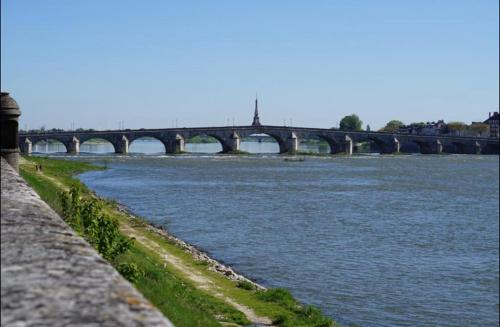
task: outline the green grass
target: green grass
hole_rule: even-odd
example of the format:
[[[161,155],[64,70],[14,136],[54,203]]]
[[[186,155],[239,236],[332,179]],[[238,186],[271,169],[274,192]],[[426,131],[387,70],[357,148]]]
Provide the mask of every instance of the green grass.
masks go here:
[[[132,249],[118,259],[118,262],[123,263],[127,262],[137,264],[144,272],[143,276],[138,279],[134,284],[138,290],[173,322],[178,326],[220,326],[220,323],[213,317],[218,317],[219,321],[233,322],[241,325],[245,325],[250,323],[242,313],[218,299],[204,292],[197,289],[190,283],[180,278],[167,266],[160,265],[161,259],[157,258],[155,254],[136,243],[132,247]]]
[[[273,289],[270,289],[266,291],[260,291],[256,293],[259,299],[266,302],[275,303],[287,309],[294,314],[281,314],[274,319],[273,323],[285,326],[306,326],[327,327],[331,326],[332,322],[331,320],[323,316],[320,310],[312,306],[304,306],[294,299],[290,292],[288,290],[280,288]]]
[[[160,259],[134,242],[132,249],[117,259],[117,265],[124,263],[134,263],[143,270],[144,276],[138,279],[134,284],[140,292],[177,326],[222,326],[215,318],[217,316],[220,320],[244,325],[250,323],[243,314],[227,304],[207,294],[196,289],[180,279],[163,267]],[[22,164],[20,168],[21,175],[40,196],[46,202],[57,212],[61,213],[61,204],[58,195],[61,190],[59,185],[45,178],[37,172],[32,164]],[[80,182],[71,177],[72,171],[81,172],[87,171],[98,167],[87,164],[61,160],[56,160],[36,157],[27,159],[42,165],[44,174],[47,174],[61,182],[66,181],[71,181],[71,185],[78,184],[83,187]],[[116,206],[112,201],[105,201],[106,206]],[[88,190],[82,193],[87,196],[91,193]],[[57,170],[58,164],[64,169]]]
[[[240,282],[234,282],[208,269],[206,265],[195,260],[191,255],[180,248],[173,241],[168,240],[153,232],[144,229],[140,232],[149,239],[153,240],[165,250],[183,261],[184,265],[197,268],[203,275],[208,277],[221,289],[229,296],[236,299],[241,303],[251,308],[259,315],[270,317],[276,325],[285,327],[306,326],[313,326],[317,327],[330,326],[339,326],[338,324],[323,315],[320,310],[309,306],[305,306],[299,303],[287,290],[271,288],[264,292],[253,289],[249,290],[241,286]],[[177,274],[182,275],[182,271],[176,271]]]
[[[30,186],[34,189],[43,200],[51,206],[54,210],[60,214],[62,213],[62,210],[58,194],[59,190],[55,188],[53,184],[49,183],[43,178],[35,173],[28,170],[25,166],[21,165],[20,170],[20,174]]]
[[[239,281],[236,283],[236,287],[241,288],[247,290],[254,290],[255,288],[255,287],[251,282],[247,281]]]
[[[75,185],[79,187],[83,190],[86,190],[85,186],[78,180],[72,177],[73,175],[93,170],[102,170],[105,168],[87,163],[64,160],[57,160],[41,157],[23,157],[29,162],[20,165],[20,174],[35,190],[43,200],[47,203],[57,212],[61,215],[61,206],[59,196],[60,189],[52,183],[47,183],[47,179],[40,174],[36,172],[35,164],[41,165],[43,173],[55,178],[62,184],[68,187]]]
[[[66,160],[59,160],[42,157],[37,157],[32,156],[23,158],[29,161],[33,165],[22,165],[25,169],[26,172],[35,172],[34,164],[38,164],[42,166],[43,173],[56,178],[62,183],[69,187],[72,185],[80,185],[83,189],[83,184],[73,177],[75,175],[94,170],[103,170],[106,168],[102,166],[93,165],[89,163]]]
[[[172,265],[164,267],[163,260],[155,253],[134,241],[132,248],[117,259],[116,265],[125,264],[135,264],[143,273],[133,282],[137,289],[178,327],[187,326],[221,326],[220,321],[244,325],[250,323],[243,314],[228,304],[204,291],[196,288],[187,277],[184,272]],[[173,242],[154,232],[146,230],[147,223],[139,218],[132,218],[118,210],[116,202],[112,200],[103,200],[104,210],[115,219],[132,227],[135,232],[154,241],[163,249],[180,260],[187,266],[196,270],[211,280],[221,293],[254,310],[257,315],[270,317],[277,326],[313,326],[317,327],[330,326],[338,326],[335,322],[323,315],[320,310],[310,306],[305,306],[296,301],[290,293],[283,289],[256,290],[251,283],[232,281],[209,269],[207,263],[195,260],[191,254],[182,249]],[[92,196],[92,193],[72,175],[95,169],[104,169],[87,163],[27,156],[28,163],[21,164],[20,171],[23,177],[51,207],[60,213],[61,209],[60,200],[58,196],[61,186],[77,185],[81,187],[83,196]],[[55,179],[59,185],[35,171],[34,163],[42,164],[43,174]]]

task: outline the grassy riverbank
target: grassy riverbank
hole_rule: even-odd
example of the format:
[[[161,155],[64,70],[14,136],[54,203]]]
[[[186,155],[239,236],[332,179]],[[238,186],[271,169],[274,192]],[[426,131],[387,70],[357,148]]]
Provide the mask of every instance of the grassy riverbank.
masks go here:
[[[20,172],[23,177],[47,203],[63,216],[63,207],[59,193],[74,187],[80,189],[82,198],[96,198],[106,215],[118,223],[121,234],[133,240],[130,248],[124,253],[118,256],[112,263],[116,268],[121,265],[136,266],[140,272],[133,277],[127,276],[140,292],[147,298],[177,326],[242,326],[254,323],[281,326],[338,326],[331,319],[327,318],[316,308],[302,305],[295,300],[288,291],[281,289],[260,289],[251,283],[244,280],[232,280],[214,270],[214,263],[209,260],[201,260],[196,257],[177,241],[164,232],[149,225],[145,221],[122,210],[115,202],[98,198],[73,176],[86,171],[106,169],[86,163],[64,160],[57,160],[39,157],[27,157],[22,160]],[[42,166],[42,172],[36,172],[35,163]]]

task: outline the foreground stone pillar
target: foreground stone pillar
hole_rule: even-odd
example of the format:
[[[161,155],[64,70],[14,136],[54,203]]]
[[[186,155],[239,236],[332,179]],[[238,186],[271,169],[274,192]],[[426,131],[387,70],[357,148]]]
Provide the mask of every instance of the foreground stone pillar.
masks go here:
[[[26,138],[23,144],[19,145],[21,146],[21,151],[23,154],[30,155],[32,152],[32,142],[27,138]]]
[[[120,154],[127,154],[129,151],[129,141],[125,136],[121,136],[123,137],[118,141],[115,149],[115,153]]]
[[[67,153],[74,154],[78,154],[79,152],[79,148],[80,144],[79,140],[75,137],[73,137],[71,141],[66,145],[67,147]]]
[[[18,120],[21,113],[20,109],[16,101],[11,97],[10,97],[8,92],[1,92],[0,121],[0,131],[1,135],[0,142],[0,155],[13,167],[15,171],[19,171],[19,141]]]
[[[290,153],[294,153],[298,152],[298,149],[299,141],[295,133],[293,131],[289,136],[286,141],[286,152]]]

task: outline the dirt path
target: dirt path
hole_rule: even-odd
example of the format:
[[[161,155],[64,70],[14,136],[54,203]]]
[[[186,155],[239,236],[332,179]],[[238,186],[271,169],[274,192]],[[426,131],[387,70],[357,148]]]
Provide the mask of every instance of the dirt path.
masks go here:
[[[258,316],[252,309],[238,302],[234,299],[223,294],[218,286],[213,283],[210,279],[194,269],[185,265],[180,259],[172,255],[165,250],[156,242],[138,233],[129,225],[122,222],[120,228],[128,237],[133,237],[142,245],[160,255],[166,264],[171,265],[178,269],[194,283],[197,287],[206,291],[215,297],[221,299],[234,307],[238,310],[244,313],[247,318],[255,325],[260,326],[273,326],[271,320],[267,317]]]

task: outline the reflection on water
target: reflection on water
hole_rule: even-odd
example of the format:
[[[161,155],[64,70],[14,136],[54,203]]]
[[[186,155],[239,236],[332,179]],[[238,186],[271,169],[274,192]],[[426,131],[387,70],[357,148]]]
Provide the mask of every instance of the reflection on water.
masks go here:
[[[165,146],[158,140],[135,140],[129,145],[129,153],[159,154],[165,152]],[[243,141],[240,146],[241,150],[251,153],[279,153],[279,145],[275,142],[261,142]],[[98,142],[86,141],[80,145],[80,152],[85,153],[96,153],[101,154],[110,153],[114,153],[114,149],[112,144],[108,142]],[[186,143],[185,148],[186,152],[199,153],[217,153],[223,150],[220,143]],[[33,146],[33,151],[37,153],[63,153],[67,151],[63,143],[57,142],[48,142],[41,141]],[[324,145],[300,143],[299,147],[299,151],[318,153],[329,153],[329,148]]]
[[[33,152],[38,153],[65,153],[66,149],[64,145],[60,142],[52,142],[40,141],[33,145],[32,150]]]
[[[114,153],[114,148],[112,144],[108,142],[96,143],[84,142],[84,143],[80,145],[80,150],[81,152],[94,153]]]
[[[309,158],[302,162],[290,162],[277,155],[242,156],[187,155],[179,156],[152,155],[106,156],[94,155],[86,159],[99,163],[105,158],[109,159],[108,170],[86,173],[80,176],[81,180],[100,195],[118,200],[155,224],[163,224],[176,235],[202,248],[267,286],[289,288],[301,301],[316,305],[346,325],[353,323],[363,326],[498,326],[499,252],[499,156],[434,155],[329,157]],[[86,156],[73,156],[82,159]]]

